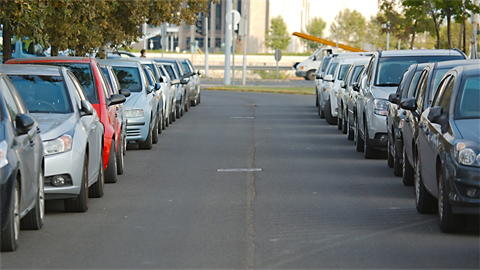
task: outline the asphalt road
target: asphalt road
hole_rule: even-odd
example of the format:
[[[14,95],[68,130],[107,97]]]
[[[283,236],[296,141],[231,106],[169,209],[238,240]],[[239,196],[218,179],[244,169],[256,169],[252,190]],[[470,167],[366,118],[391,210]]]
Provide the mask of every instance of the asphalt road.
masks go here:
[[[480,268],[479,220],[470,220],[468,230],[460,234],[445,234],[440,232],[436,215],[419,215],[414,206],[413,187],[405,187],[383,160],[365,160],[341,132],[318,117],[312,96],[297,95],[203,91],[201,103],[166,129],[152,150],[128,150],[125,159],[125,174],[119,177],[119,183],[106,185],[104,198],[90,200],[87,213],[64,213],[62,202],[48,201],[44,228],[39,231],[21,231],[19,251],[1,254],[1,269],[21,268],[60,269],[178,269],[197,268],[220,269],[281,269],[374,268],[393,269],[404,268],[427,269]]]

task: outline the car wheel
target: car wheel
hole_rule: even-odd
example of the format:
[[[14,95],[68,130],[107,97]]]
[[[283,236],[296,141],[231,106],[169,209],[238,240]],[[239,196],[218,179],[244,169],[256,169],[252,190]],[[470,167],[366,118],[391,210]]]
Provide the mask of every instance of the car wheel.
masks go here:
[[[354,133],[351,127],[350,121],[349,118],[351,117],[346,117],[347,122],[346,126],[348,127],[346,127],[347,131],[346,129],[347,139],[350,140],[354,140]]]
[[[315,106],[318,107],[319,107],[318,97],[317,88],[315,87],[316,88],[315,91]]]
[[[376,149],[375,149],[370,145],[369,140],[368,127],[365,121],[364,131],[365,137],[363,141],[364,143],[364,156],[366,159],[370,159],[378,157],[380,155],[380,151]]]
[[[162,120],[161,131],[159,128],[159,134],[162,133],[162,130],[165,130],[167,122],[167,118],[166,116],[162,114]]]
[[[202,103],[201,102],[201,100],[200,96],[201,96],[199,92],[198,99],[198,104]]]
[[[187,99],[185,99],[184,104],[184,112],[188,112],[189,110],[190,105],[190,101],[189,98]]]
[[[106,168],[105,171],[105,183],[116,183],[117,181],[117,166],[115,148],[115,142],[116,141],[112,140],[108,163]]]
[[[391,149],[391,145],[390,138],[388,138],[387,143],[388,141],[387,150],[387,163],[388,167],[393,168],[394,166],[394,159],[392,151],[389,149]]]
[[[18,247],[18,239],[20,228],[20,193],[19,186],[17,181],[15,181],[14,191],[12,195],[12,200],[11,205],[9,211],[9,216],[6,222],[6,226],[4,230],[1,230],[1,251],[15,251]]]
[[[153,128],[151,132],[152,132],[152,143],[154,144],[158,143],[158,120],[157,122],[156,120]]]
[[[364,150],[364,142],[362,138],[360,137],[359,133],[358,124],[358,120],[356,116],[355,115],[354,132],[354,140],[357,152],[363,152]]]
[[[414,183],[414,170],[412,166],[411,165],[406,153],[405,144],[403,147],[403,161],[402,168],[403,184],[406,186],[412,186]]]
[[[343,111],[342,132],[343,134],[347,134],[347,127],[348,129],[347,122],[348,116],[346,111],[345,110]]]
[[[121,141],[120,141],[116,155],[117,169],[117,175],[122,175],[124,171],[124,154],[125,150],[123,140],[125,140],[126,139],[121,139]]]
[[[171,113],[169,113],[169,114],[165,121],[165,127],[168,127],[171,122]]]
[[[330,98],[326,101],[324,110],[323,110],[326,121],[331,125],[337,124],[337,120],[336,118],[332,116],[331,111],[331,103]]]
[[[305,80],[314,80],[315,78],[315,70],[312,70],[308,71],[305,78],[307,79]]]
[[[99,198],[103,197],[104,193],[104,189],[105,177],[103,167],[103,157],[101,157],[101,161],[100,163],[98,176],[97,180],[93,185],[89,187],[89,197],[92,198]],[[120,148],[122,147],[120,146],[119,146]]]
[[[403,170],[402,166],[403,166],[400,160],[402,160],[398,157],[396,144],[394,144],[393,147],[393,154],[394,166],[393,164],[394,171],[394,175],[397,176],[402,176],[402,170]]]
[[[145,141],[141,143],[138,144],[140,149],[144,150],[148,150],[152,149],[152,130],[150,127],[148,135]]]
[[[337,126],[338,130],[342,130],[343,124],[343,122],[341,118],[339,117],[337,117]]]
[[[441,232],[459,232],[463,231],[466,227],[467,221],[467,215],[453,214],[452,210],[448,196],[448,192],[445,178],[441,169],[440,168],[437,174],[438,180],[438,190],[439,194],[438,203],[438,208],[439,224]]]
[[[415,184],[415,196],[416,208],[419,213],[426,214],[435,213],[436,209],[436,201],[434,197],[427,191],[423,183],[421,173],[419,158],[417,156],[415,163],[414,186]]]
[[[39,190],[38,188],[37,196],[34,208],[22,219],[20,224],[22,230],[37,230],[42,229],[45,210],[44,182],[44,176],[43,169],[40,168],[38,179],[38,184]]]
[[[321,119],[324,119],[325,118],[323,110],[321,105],[319,103],[318,110],[318,114]]]
[[[88,196],[89,198],[88,191],[89,191],[88,186],[88,157],[89,156],[85,155],[83,172],[81,184],[80,188],[80,192],[77,197],[78,198],[64,200],[64,206],[66,211],[69,212],[86,212],[88,209]]]
[[[172,116],[172,121],[175,122],[177,117],[178,114],[179,116],[179,108],[177,108],[176,107],[175,112],[172,113],[173,117]]]

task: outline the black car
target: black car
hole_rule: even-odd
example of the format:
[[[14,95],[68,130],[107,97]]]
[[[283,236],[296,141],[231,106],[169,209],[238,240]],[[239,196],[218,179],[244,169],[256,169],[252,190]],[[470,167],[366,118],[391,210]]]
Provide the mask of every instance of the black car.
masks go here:
[[[413,97],[414,91],[422,71],[426,65],[425,63],[421,64],[414,64],[410,66],[404,74],[397,89],[396,93],[390,94],[389,99],[390,102],[388,106],[387,115],[386,119],[387,123],[388,145],[387,149],[388,153],[387,163],[389,167],[394,168],[394,175],[398,176],[402,176],[402,166],[403,162],[402,157],[403,145],[402,126],[404,122],[405,110],[399,106],[401,100]]]
[[[43,225],[45,199],[44,192],[44,177],[43,162],[44,150],[37,123],[30,115],[20,95],[6,74],[0,73],[0,167],[1,217],[1,251],[15,251],[18,246],[19,229],[40,229]]]
[[[403,99],[407,104],[416,103],[416,109],[411,111],[407,110],[404,119],[404,123],[402,128],[403,142],[403,152],[402,150],[403,164],[402,168],[403,182],[405,185],[410,186],[414,184],[414,169],[416,157],[416,144],[418,133],[418,124],[420,116],[424,110],[430,106],[441,79],[449,70],[457,66],[463,65],[480,64],[480,60],[456,60],[454,61],[450,61],[433,63],[429,63],[422,72],[414,92],[414,97]]]
[[[440,83],[431,107],[425,110],[420,117],[417,144],[418,155],[415,166],[415,187],[416,207],[419,213],[430,213],[438,211],[440,228],[443,232],[452,232],[461,231],[466,227],[467,215],[480,215],[480,209],[480,65],[459,66],[447,72]],[[414,111],[416,103],[411,103],[403,106]]]

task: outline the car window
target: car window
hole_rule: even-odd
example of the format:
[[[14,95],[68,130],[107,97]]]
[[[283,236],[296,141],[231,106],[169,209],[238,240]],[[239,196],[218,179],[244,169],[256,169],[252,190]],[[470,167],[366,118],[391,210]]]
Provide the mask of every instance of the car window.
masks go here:
[[[18,114],[20,113],[17,105],[14,100],[14,98],[9,89],[5,80],[5,78],[0,78],[0,90],[1,90],[4,97],[5,103],[7,107],[7,110],[9,114],[11,121],[12,122],[14,127],[16,127],[15,119]]]
[[[355,81],[357,81],[360,73],[363,68],[363,65],[359,66],[355,66],[353,72],[353,76],[351,76],[352,79],[350,80],[349,85],[350,85]]]
[[[150,68],[146,67],[144,67],[144,69],[149,85],[154,86],[157,82],[157,81],[153,73]]]
[[[439,90],[439,91],[436,97],[435,106],[440,106],[442,107],[444,112],[448,111],[448,107],[453,90],[455,81],[453,78],[453,76],[449,75],[444,80],[443,84]]]
[[[374,65],[376,57],[375,56],[371,56],[373,57],[371,58],[366,69],[367,80],[366,81],[366,86],[367,88],[371,86],[370,85],[372,79],[374,67]]]
[[[396,92],[397,94],[401,94],[404,89],[407,82],[406,77],[408,77],[409,73],[407,72],[405,72],[401,79],[398,87]]]
[[[480,79],[477,74],[477,76],[470,76],[465,78],[460,88],[457,99],[455,113],[455,119],[476,118],[480,118]]]
[[[166,71],[167,71],[171,78],[172,79],[178,79],[178,77],[177,77],[172,65],[165,65],[164,67]]]
[[[103,72],[99,72],[100,78],[100,82],[102,86],[103,93],[106,98],[110,98],[112,93],[113,93],[112,89],[111,89],[109,84],[108,84],[107,80],[104,75]],[[100,68],[99,69],[100,71]]]
[[[136,67],[115,67],[114,65],[113,69],[117,77],[121,87],[121,89],[124,89],[128,90],[132,92],[141,92],[142,89],[139,69]]]
[[[427,85],[429,74],[430,73],[426,70],[424,70],[421,75],[422,76],[422,80],[421,85],[416,88],[415,93],[414,93],[417,104],[417,108],[421,111],[423,110],[424,99],[428,84]]]
[[[191,70],[188,64],[189,63],[183,62],[182,63],[182,64],[186,72],[187,73],[191,72]]]
[[[334,72],[337,65],[337,63],[332,63],[328,66],[327,70],[326,75],[333,75]]]
[[[68,73],[67,74],[66,78],[65,76],[67,83],[67,85],[73,86],[74,91],[71,91],[73,97],[76,103],[77,107],[80,107],[81,101],[81,97],[79,93],[80,92],[82,92],[81,88],[79,89],[77,89],[77,85],[73,82],[73,75]]]
[[[79,95],[82,100],[88,100],[84,93],[80,84],[77,79],[74,75],[73,73],[69,72],[66,73],[71,77],[71,79],[74,85],[78,95]]]
[[[321,66],[321,72],[325,71],[326,68],[330,62],[332,58],[333,57],[327,57],[323,59]]]
[[[343,80],[346,72],[350,65],[346,64],[348,65],[341,65],[339,70],[337,78],[339,79],[337,80]]]
[[[33,113],[72,113],[72,108],[68,92],[64,80],[62,76],[50,76],[28,75],[10,75],[9,77],[17,89],[24,101],[29,111]]]
[[[431,84],[430,89],[430,93],[429,91],[428,98],[429,102],[431,102],[438,88],[438,86],[440,82],[444,76],[450,69],[438,69],[433,71],[433,77],[431,82],[429,83]]]
[[[422,75],[422,70],[417,70],[414,74],[414,75],[408,87],[407,94],[406,93],[406,98],[410,98],[413,97],[415,89],[419,81],[420,77],[421,73]]]

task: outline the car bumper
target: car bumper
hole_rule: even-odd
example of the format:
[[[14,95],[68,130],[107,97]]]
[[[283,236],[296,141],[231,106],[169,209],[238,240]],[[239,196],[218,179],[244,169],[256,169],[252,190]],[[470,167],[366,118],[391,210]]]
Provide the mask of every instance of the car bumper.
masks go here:
[[[148,118],[137,117],[133,118],[128,118],[127,125],[127,130],[126,134],[127,142],[144,142],[146,139],[148,135],[150,124],[150,119]]]
[[[449,193],[448,196],[452,209],[453,213],[457,214],[461,214],[480,215],[480,168],[476,167],[470,167],[461,165],[457,165],[455,170],[452,170],[452,175],[450,179],[454,179],[450,183]],[[467,194],[469,190],[476,190],[476,196],[468,196]]]
[[[370,118],[368,122],[368,126],[369,130],[368,129],[369,138],[366,138],[369,140],[369,144],[374,148],[379,149],[387,149],[388,141],[388,135],[386,125],[386,116],[374,114],[373,113],[371,118]]]
[[[45,199],[49,200],[52,199],[65,199],[77,197],[80,192],[83,174],[83,166],[85,158],[85,153],[72,150],[67,152],[45,156],[45,179],[44,183]],[[51,179],[57,175],[62,175],[66,180],[65,186],[56,187],[51,184]]]
[[[307,75],[307,71],[301,70],[296,70],[295,75],[298,77],[305,77]]]

